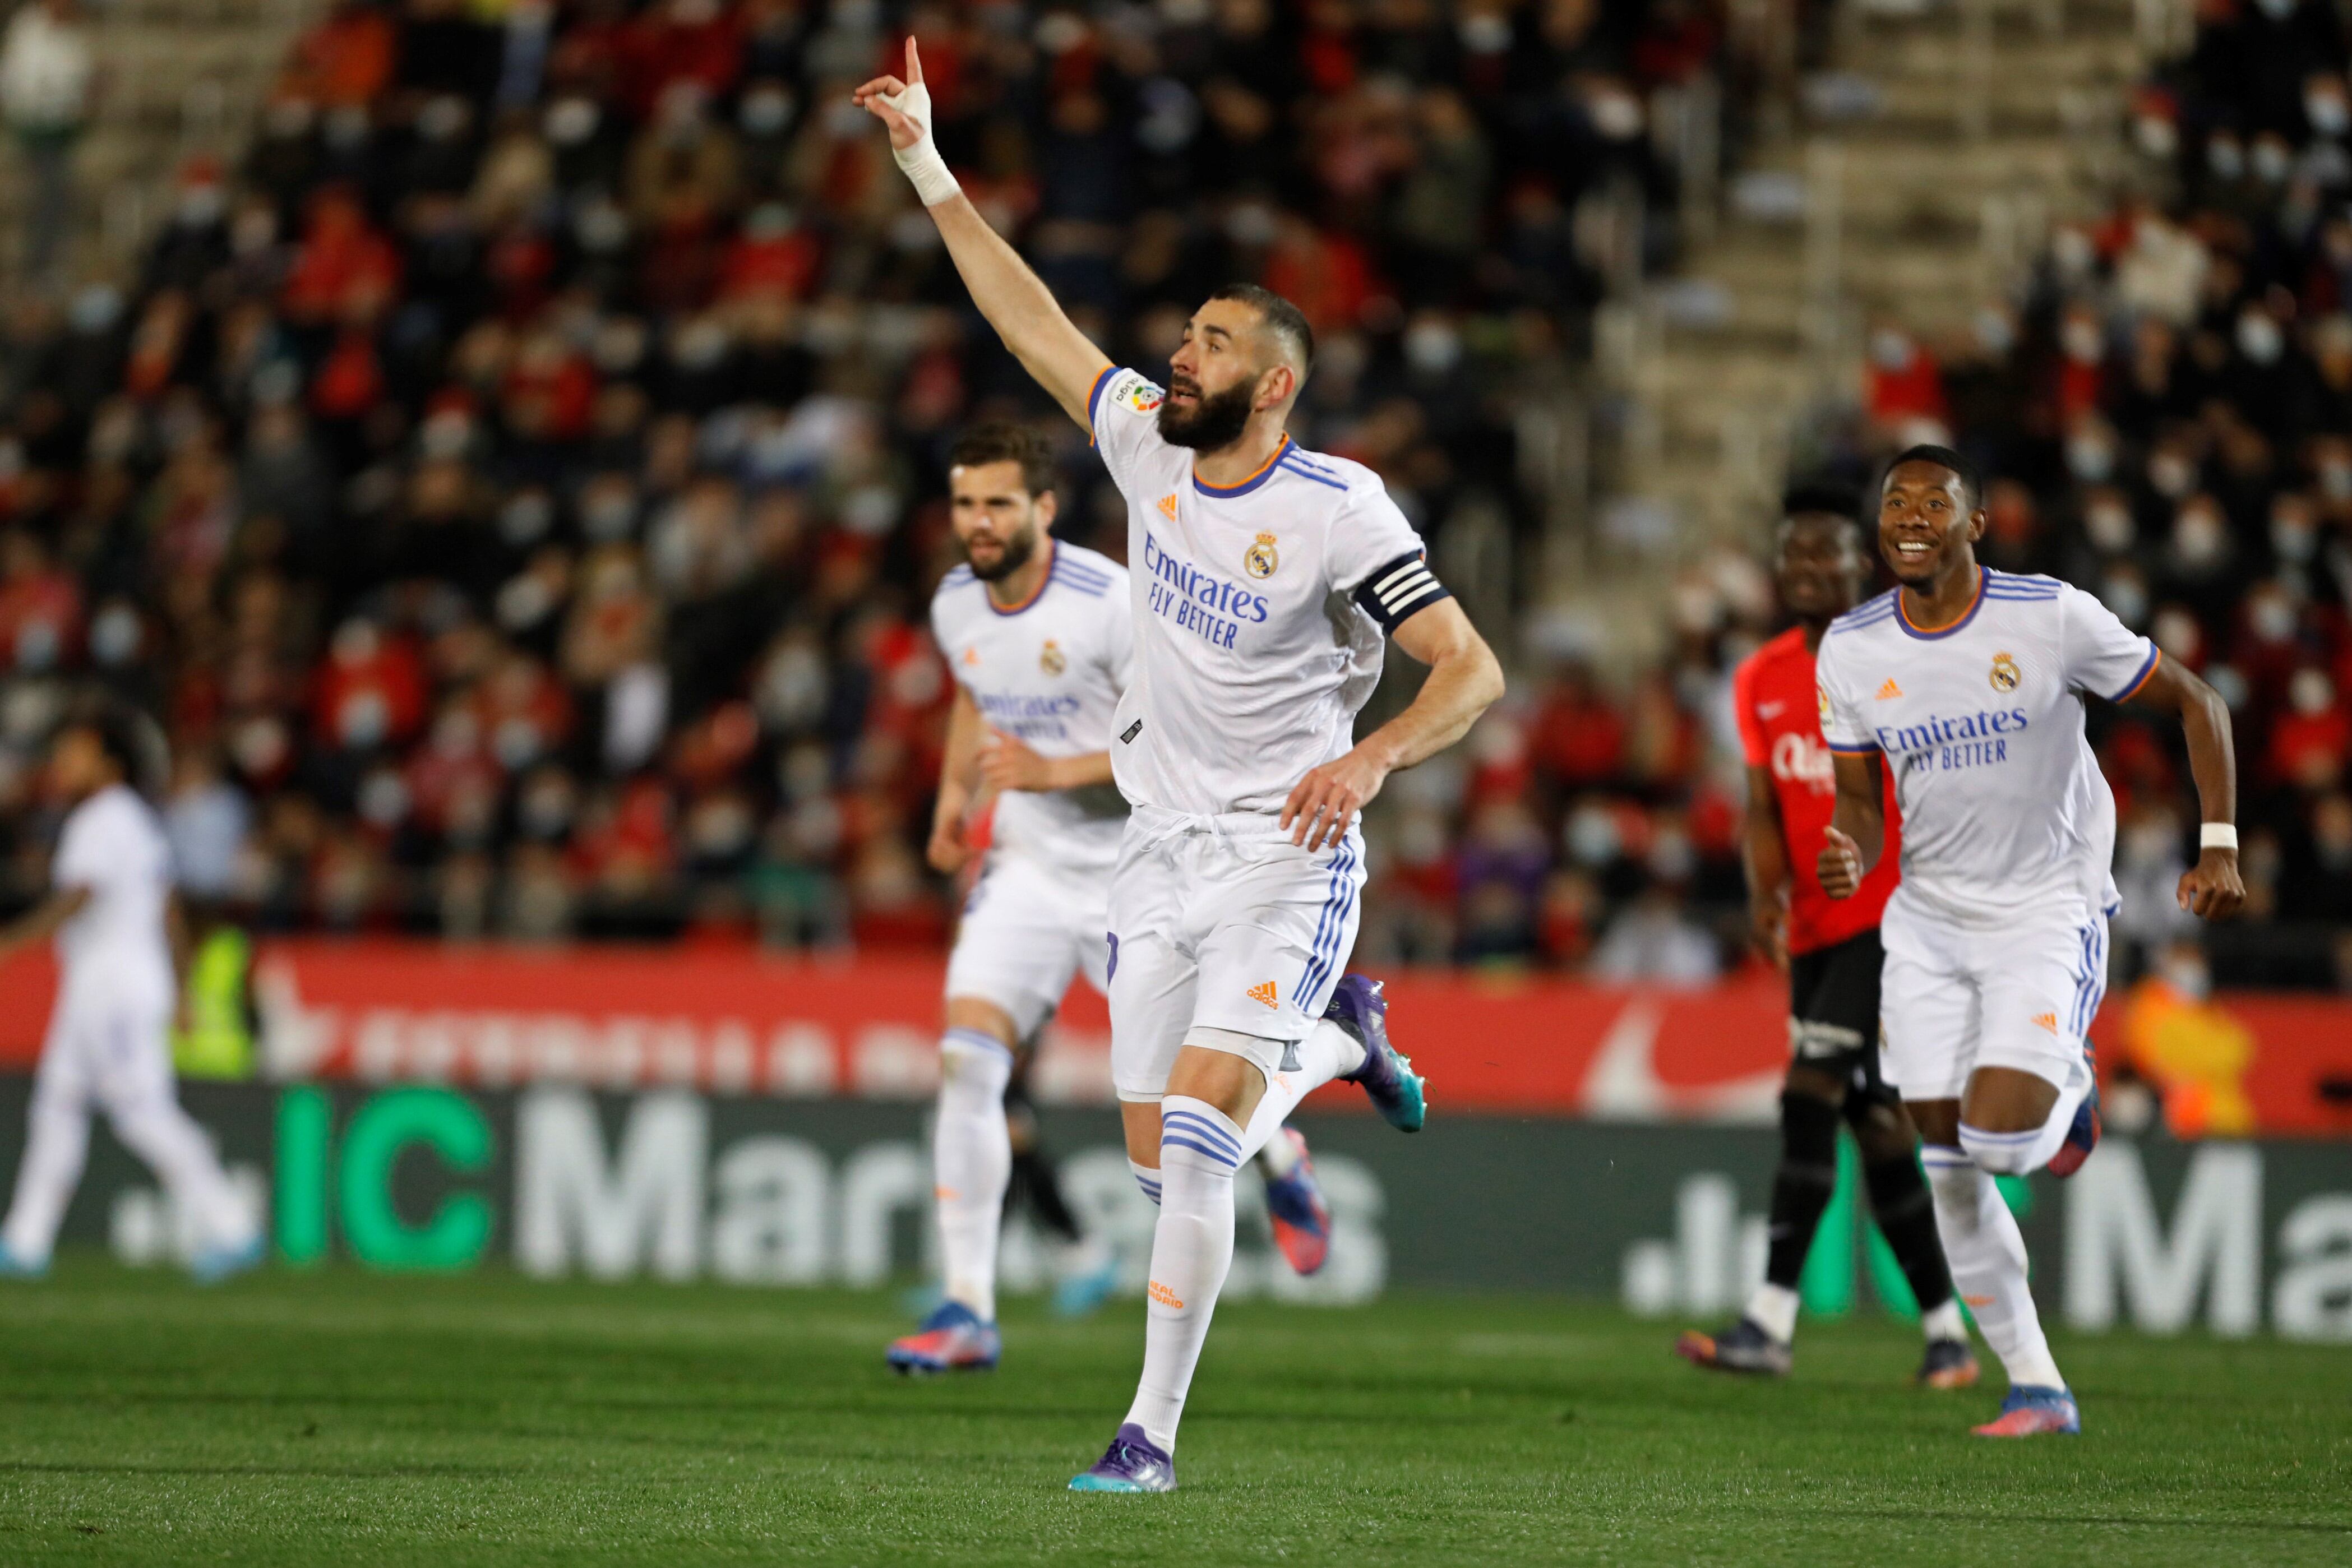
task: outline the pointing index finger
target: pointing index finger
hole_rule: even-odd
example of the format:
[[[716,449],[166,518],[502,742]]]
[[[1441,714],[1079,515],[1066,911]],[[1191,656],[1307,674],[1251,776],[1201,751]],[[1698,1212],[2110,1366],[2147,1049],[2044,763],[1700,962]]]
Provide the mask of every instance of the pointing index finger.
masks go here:
[[[921,85],[924,79],[918,47],[914,37],[910,34],[906,42],[906,51],[907,78],[909,85]]]

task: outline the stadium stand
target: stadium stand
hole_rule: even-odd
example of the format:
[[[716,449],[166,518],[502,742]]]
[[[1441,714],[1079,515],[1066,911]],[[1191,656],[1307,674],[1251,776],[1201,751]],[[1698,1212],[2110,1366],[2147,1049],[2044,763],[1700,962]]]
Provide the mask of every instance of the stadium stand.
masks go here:
[[[1514,445],[1513,391],[1579,353],[1599,283],[1575,230],[1580,199],[1601,182],[1629,182],[1674,209],[1644,104],[1717,56],[1716,25],[1681,3],[1276,7],[1257,0],[1077,11],[1014,5],[890,14],[872,4],[339,5],[299,33],[239,160],[188,160],[134,285],[24,304],[6,328],[0,653],[8,671],[0,806],[17,825],[12,891],[27,893],[47,828],[26,806],[30,750],[76,682],[95,678],[158,712],[176,745],[170,816],[195,887],[269,929],[429,930],[455,936],[751,936],[785,946],[936,942],[948,904],[913,852],[947,693],[921,610],[952,549],[938,500],[943,443],[971,417],[1039,412],[1024,381],[979,325],[845,90],[886,55],[902,20],[926,43],[947,152],[1103,342],[1150,365],[1210,281],[1253,275],[1300,299],[1326,339],[1306,439],[1372,463],[1435,539],[1465,506],[1535,526]],[[1433,807],[1449,846],[1465,801],[1479,825],[1401,955],[1532,953],[1531,926],[1485,890],[1505,884],[1566,912],[1594,894],[1544,880],[1559,805],[1521,802],[1551,756],[1515,770],[1498,739],[1493,767]],[[1673,801],[1700,755],[1672,690],[1638,696],[1623,748],[1579,742],[1579,786],[1624,777],[1648,800]],[[1117,547],[1081,438],[1066,430],[1075,537]]]
[[[188,159],[133,283],[19,306],[0,337],[0,796],[10,900],[27,894],[49,826],[26,806],[31,750],[75,683],[96,678],[161,714],[179,755],[170,816],[194,887],[267,928],[759,940],[782,946],[935,945],[951,905],[916,854],[947,685],[922,627],[929,588],[950,560],[939,455],[964,421],[1041,410],[975,317],[845,93],[910,25],[935,67],[946,152],[1112,352],[1150,367],[1209,282],[1254,276],[1301,299],[1326,340],[1302,437],[1374,465],[1439,549],[1475,513],[1525,547],[1547,524],[1517,413],[1582,361],[1617,261],[1601,193],[1636,193],[1635,269],[1670,266],[1683,243],[1664,105],[1699,78],[1727,83],[1721,137],[1734,155],[1800,60],[1743,57],[1736,27],[1681,0],[1333,4],[937,9],[769,0],[480,6],[338,5],[300,31],[238,157]],[[1919,340],[1868,375],[1865,419],[1826,449],[1852,476],[1924,421],[1949,426],[1997,472],[1993,559],[2088,581],[2242,698],[2264,936],[2215,956],[2227,978],[2333,983],[2352,814],[2346,794],[2352,326],[2336,303],[2344,258],[2341,41],[2297,42],[2310,6],[2214,20],[2134,99],[2134,133],[2169,181],[2099,226],[2063,229],[2004,333]],[[1367,962],[1496,961],[1696,981],[1741,959],[1727,670],[1771,623],[1753,553],[1727,551],[1675,591],[1661,658],[1629,673],[1529,635],[1516,696],[1460,759],[1398,779],[1376,810]],[[2178,764],[2126,723],[2105,731],[2143,950],[2175,936],[2154,895],[2185,825]],[[1067,458],[1067,534],[1116,551],[1110,497],[1076,432],[1049,422]],[[2272,91],[2284,47],[2324,64],[2318,85]],[[1801,63],[1819,64],[1825,7],[1804,7]]]

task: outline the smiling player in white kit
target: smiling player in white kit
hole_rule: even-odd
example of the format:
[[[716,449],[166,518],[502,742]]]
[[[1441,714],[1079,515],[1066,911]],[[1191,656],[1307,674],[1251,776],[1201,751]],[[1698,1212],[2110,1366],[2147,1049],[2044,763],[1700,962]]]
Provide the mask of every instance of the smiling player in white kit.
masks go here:
[[[2179,879],[2180,907],[2209,919],[2227,918],[2242,902],[2233,822],[2235,782],[2228,710],[2211,688],[2126,627],[2095,598],[2062,581],[1979,568],[1972,549],[1985,525],[1977,480],[1956,452],[1918,445],[1898,456],[1881,483],[1879,545],[1900,586],[1830,622],[1815,664],[1824,736],[1833,758],[1838,798],[1818,871],[1831,897],[1850,897],[1883,847],[1882,768],[1892,768],[1902,821],[1901,880],[1883,915],[1882,1051],[1884,1078],[1900,1092],[1924,1142],[1923,1155],[1951,1276],[2011,1380],[2000,1416],[1976,1431],[1995,1438],[2080,1431],[2080,1411],[2050,1353],[2028,1285],[2024,1241],[1992,1178],[2045,1168],[2063,1177],[2078,1169],[2098,1140],[2097,1085],[2086,1037],[2105,989],[2107,920],[2115,911],[2113,800],[2084,733],[2084,695],[2171,714],[2181,719],[2202,810],[2200,861]]]
[[[1174,1434],[1234,1246],[1233,1176],[1307,1092],[1337,1077],[1360,1082],[1391,1123],[1412,1131],[1423,1115],[1421,1085],[1387,1042],[1377,987],[1341,971],[1354,939],[1364,869],[1355,815],[1388,776],[1456,741],[1503,690],[1496,659],[1422,559],[1421,542],[1368,468],[1297,451],[1282,428],[1312,362],[1311,331],[1292,305],[1248,285],[1220,290],[1189,322],[1165,392],[1138,373],[1112,367],[961,193],[931,140],[929,96],[909,39],[906,79],[877,78],[854,96],[881,120],[977,306],[1023,365],[1093,437],[1127,501],[1136,674],[1120,704],[1111,754],[1116,781],[1132,807],[1110,893],[1112,1067],[1138,1182],[1160,1184],[1143,1372],[1134,1403],[1103,1458],[1071,1482],[1074,1490],[1172,1490]],[[1383,632],[1432,669],[1406,712],[1352,747],[1353,718],[1379,677]]]
[[[175,1100],[168,1033],[179,990],[170,932],[175,916],[169,850],[160,821],[131,784],[137,774],[137,745],[124,718],[109,714],[67,724],[54,742],[51,767],[54,788],[72,803],[55,853],[50,896],[0,935],[0,955],[54,933],[61,974],[28,1110],[28,1134],[5,1228],[0,1226],[0,1278],[37,1278],[47,1270],[56,1232],[83,1168],[91,1109],[103,1107],[118,1137],[162,1177],[174,1204],[194,1220],[199,1241],[191,1271],[209,1283],[258,1263],[264,1248],[257,1220],[222,1169],[205,1134]]]
[[[1101,992],[1108,989],[1108,887],[1129,809],[1113,781],[1108,748],[1134,656],[1128,571],[1104,556],[1052,538],[1056,508],[1050,449],[1034,432],[1000,423],[972,429],[949,453],[951,524],[968,560],[944,576],[931,603],[932,633],[956,684],[928,857],[936,870],[954,874],[974,858],[973,816],[988,812],[990,839],[956,933],[948,976],[932,1155],[945,1297],[917,1331],[889,1346],[887,1364],[908,1374],[993,1369],[1003,1350],[995,1308],[995,1268],[1013,1152],[1003,1100],[1020,1057],[1079,974]],[[1328,1247],[1328,1218],[1300,1135],[1287,1129],[1260,1155],[1273,1229],[1288,1262],[1302,1274],[1316,1271]],[[1116,1263],[1097,1244],[1066,1281],[1097,1301],[1108,1280],[1088,1280]]]

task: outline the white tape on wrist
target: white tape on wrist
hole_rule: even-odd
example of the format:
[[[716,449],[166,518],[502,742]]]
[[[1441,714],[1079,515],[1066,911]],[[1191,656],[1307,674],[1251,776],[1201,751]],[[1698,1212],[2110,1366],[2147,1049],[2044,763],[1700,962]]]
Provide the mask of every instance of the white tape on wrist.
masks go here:
[[[2239,847],[2238,832],[2233,824],[2210,821],[2200,824],[2200,849],[2226,849],[2235,852]]]
[[[916,144],[905,149],[893,148],[893,158],[909,179],[926,207],[936,205],[960,193],[960,187],[936,146],[931,131],[931,107],[927,85],[915,82],[894,98],[886,96],[882,100],[915,126],[919,134]]]

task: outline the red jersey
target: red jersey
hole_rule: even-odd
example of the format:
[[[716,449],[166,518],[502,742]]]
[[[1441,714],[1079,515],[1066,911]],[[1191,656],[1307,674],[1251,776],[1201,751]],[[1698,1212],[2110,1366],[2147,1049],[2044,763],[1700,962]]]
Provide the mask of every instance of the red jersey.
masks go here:
[[[1834,945],[1876,926],[1899,875],[1899,818],[1890,777],[1885,777],[1885,838],[1882,854],[1853,898],[1832,900],[1820,883],[1816,864],[1833,813],[1835,794],[1832,761],[1822,734],[1813,653],[1807,648],[1802,627],[1794,627],[1768,643],[1739,665],[1734,675],[1734,705],[1747,764],[1769,771],[1778,800],[1791,880],[1787,947],[1792,955]]]

